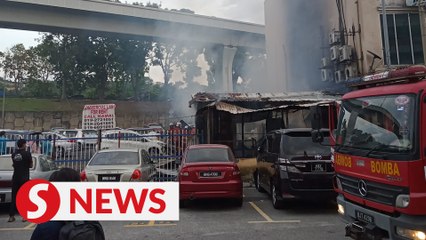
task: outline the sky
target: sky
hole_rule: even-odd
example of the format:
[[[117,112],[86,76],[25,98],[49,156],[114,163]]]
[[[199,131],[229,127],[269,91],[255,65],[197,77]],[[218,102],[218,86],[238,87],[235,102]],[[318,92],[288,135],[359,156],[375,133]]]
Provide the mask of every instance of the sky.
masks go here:
[[[148,0],[150,1],[142,0],[137,1],[129,0],[122,0],[120,1],[129,3],[136,2],[143,2],[144,4],[148,2],[161,4],[162,8],[175,9],[179,9],[184,8],[192,10],[196,14],[228,19],[259,24],[264,24],[264,0],[202,0]],[[39,32],[5,29],[0,28],[0,51],[5,51],[11,48],[14,44],[23,43],[27,48],[37,44],[36,39],[40,37]],[[161,81],[162,77],[161,69],[157,67],[151,67],[149,75],[156,81]],[[207,76],[201,76],[200,79],[203,79]],[[175,77],[180,78],[180,76],[176,76]]]

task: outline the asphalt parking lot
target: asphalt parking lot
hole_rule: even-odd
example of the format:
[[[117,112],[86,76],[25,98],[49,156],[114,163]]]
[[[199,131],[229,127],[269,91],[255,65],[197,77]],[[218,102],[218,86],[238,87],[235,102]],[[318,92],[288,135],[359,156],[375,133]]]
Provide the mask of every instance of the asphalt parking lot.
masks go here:
[[[281,210],[274,209],[267,195],[258,192],[253,188],[249,187],[244,189],[244,203],[242,208],[234,207],[231,202],[219,200],[209,201],[192,201],[187,208],[181,209],[179,222],[102,222],[107,239],[147,239],[151,240],[162,239],[201,239],[205,240],[234,239],[281,239],[324,239],[331,240],[344,239],[344,224],[337,214],[336,207],[333,202],[302,202],[298,201],[288,202],[286,208]],[[16,222],[8,223],[8,206],[3,204],[0,208],[0,239],[17,240],[29,239],[35,224],[21,222],[19,216]]]

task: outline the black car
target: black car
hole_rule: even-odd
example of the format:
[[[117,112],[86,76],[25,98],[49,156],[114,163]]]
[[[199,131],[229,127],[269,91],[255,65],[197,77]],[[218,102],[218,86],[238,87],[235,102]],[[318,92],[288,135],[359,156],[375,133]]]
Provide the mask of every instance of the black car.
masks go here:
[[[325,146],[312,142],[311,129],[300,128],[294,129],[286,129],[276,130],[268,133],[258,148],[257,163],[257,168],[254,174],[256,188],[261,192],[267,192],[271,194],[273,206],[280,209],[283,205],[283,200],[289,198],[298,198],[313,199],[324,198],[328,199],[336,196],[334,192],[332,180],[334,173],[334,169],[331,162],[331,150],[330,146]],[[329,131],[325,129],[320,131],[322,132],[326,143],[329,136]]]

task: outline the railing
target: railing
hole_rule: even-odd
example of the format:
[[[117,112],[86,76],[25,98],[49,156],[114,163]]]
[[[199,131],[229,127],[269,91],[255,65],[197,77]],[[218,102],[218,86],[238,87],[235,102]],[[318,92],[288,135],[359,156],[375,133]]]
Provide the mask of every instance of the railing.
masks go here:
[[[137,148],[146,150],[150,156],[157,173],[152,181],[176,181],[178,164],[176,164],[176,160],[180,160],[187,146],[198,143],[198,138],[196,134],[188,130],[175,130],[157,134],[147,135],[138,135],[131,133],[117,131],[116,133],[104,135],[102,138],[102,132],[98,132],[98,136],[79,138],[60,138],[46,139],[43,135],[26,137],[28,150],[34,154],[43,154],[51,157],[59,167],[69,167],[79,171],[83,170],[96,151],[104,149],[133,148]],[[0,140],[0,155],[10,154],[14,152],[16,148],[16,140]]]

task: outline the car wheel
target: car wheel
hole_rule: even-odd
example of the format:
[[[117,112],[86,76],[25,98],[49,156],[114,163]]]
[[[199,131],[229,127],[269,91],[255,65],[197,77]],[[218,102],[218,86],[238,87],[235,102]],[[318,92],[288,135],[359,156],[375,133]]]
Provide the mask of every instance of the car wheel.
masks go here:
[[[271,183],[272,187],[271,192],[271,196],[272,204],[275,209],[281,209],[283,206],[283,202],[278,196],[279,193],[275,185],[276,184]]]
[[[266,191],[263,189],[264,188],[260,186],[260,180],[259,182],[260,176],[260,175],[258,171],[257,170],[254,178],[255,183],[255,187],[258,191],[259,192],[263,193]]]
[[[243,198],[242,197],[240,198],[235,199],[235,205],[238,207],[242,207],[243,203]]]
[[[187,200],[181,199],[179,202],[179,207],[181,208],[185,208],[187,205]]]
[[[149,151],[148,150],[150,156],[158,156],[160,152],[160,150],[156,148],[150,148]]]

